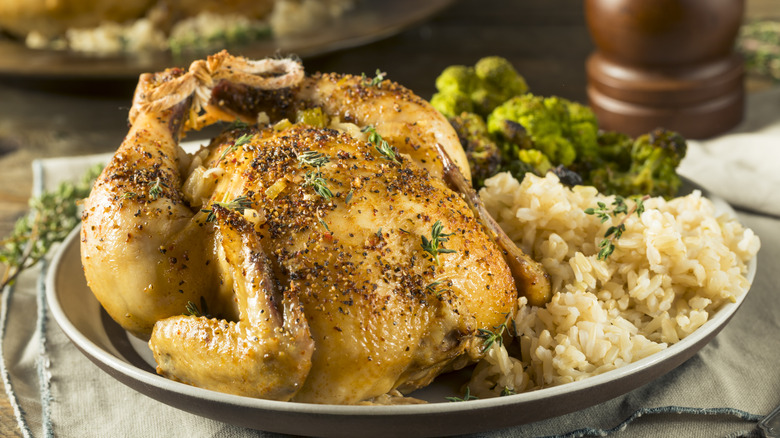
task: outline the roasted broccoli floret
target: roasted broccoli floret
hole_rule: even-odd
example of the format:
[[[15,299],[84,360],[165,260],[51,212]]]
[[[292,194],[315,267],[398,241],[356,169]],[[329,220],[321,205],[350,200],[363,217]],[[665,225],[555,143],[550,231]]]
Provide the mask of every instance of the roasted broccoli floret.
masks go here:
[[[513,96],[524,94],[528,89],[526,82],[506,59],[494,56],[481,59],[473,67],[459,65],[447,67],[436,80],[437,93],[433,95],[431,102],[434,107],[446,116],[450,118],[457,116],[464,112],[476,113],[484,117],[491,112],[494,108]]]
[[[493,56],[480,59],[475,65],[474,69],[477,77],[477,83],[471,94],[471,98],[476,112],[485,116],[508,99],[528,92],[528,87],[524,78],[520,76],[510,62],[501,57]]]
[[[473,104],[469,95],[458,91],[453,91],[446,93],[438,93],[434,94],[430,101],[431,105],[448,118],[452,118],[462,113],[473,113]]]
[[[546,98],[529,94],[512,98],[496,108],[488,117],[488,132],[509,142],[518,144],[523,148],[531,148],[540,150],[547,156],[553,165],[571,166],[576,159],[583,160],[593,160],[598,154],[597,134],[598,130],[595,116],[588,108],[576,103],[557,97]]]
[[[618,168],[627,170],[631,162],[631,151],[634,140],[626,134],[620,132],[610,131],[600,131],[597,137],[599,156],[603,162],[614,163]]]
[[[501,152],[493,139],[488,133],[484,120],[477,114],[465,112],[460,115],[450,119],[450,122],[455,129],[466,153],[472,176],[472,183],[475,188],[481,188],[484,184],[484,180],[498,172],[501,164]]]
[[[552,169],[553,167],[547,156],[539,150],[531,149],[521,149],[517,151],[517,158],[527,170],[527,172],[531,172],[537,175],[542,176]]]
[[[589,107],[558,97],[546,97],[530,94],[526,83],[507,60],[499,57],[486,57],[472,66],[454,66],[446,68],[436,80],[437,92],[430,102],[448,118],[457,131],[471,165],[474,187],[482,187],[485,179],[500,171],[508,171],[520,181],[528,172],[541,176],[552,170],[566,185],[590,184],[604,193],[624,196],[645,195],[674,197],[682,184],[676,170],[686,152],[686,142],[679,134],[661,129],[635,139],[621,133],[599,131],[597,118]]]
[[[648,194],[652,196],[663,196],[669,198],[677,195],[681,182],[676,170],[687,151],[687,145],[685,140],[682,136],[675,132],[663,129],[656,129],[650,133],[641,136],[634,140],[630,148],[630,162],[626,171],[613,162],[593,171],[590,177],[592,183],[602,191],[627,196],[631,195]]]

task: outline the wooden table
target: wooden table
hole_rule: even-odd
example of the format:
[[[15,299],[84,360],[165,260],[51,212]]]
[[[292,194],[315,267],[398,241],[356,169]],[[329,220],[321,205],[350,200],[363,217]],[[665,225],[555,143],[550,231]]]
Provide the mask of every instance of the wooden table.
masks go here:
[[[482,56],[498,55],[508,58],[525,77],[534,93],[545,95],[553,94],[581,102],[586,102],[584,62],[593,48],[584,21],[581,3],[569,0],[519,1],[488,0],[461,0],[426,23],[407,30],[391,38],[361,47],[303,60],[307,71],[333,71],[359,74],[373,72],[380,67],[392,79],[410,88],[426,99],[434,93],[434,79],[444,67],[454,64],[472,64]],[[32,182],[31,162],[38,158],[87,154],[112,151],[118,146],[127,130],[127,113],[135,81],[117,81],[113,83],[97,83],[27,81],[23,78],[4,78],[0,83],[0,214],[0,236],[8,235],[17,219],[26,213]],[[0,436],[22,436],[4,390],[0,395]],[[777,15],[775,0],[748,0],[747,18]],[[765,86],[763,82],[749,82],[749,89]]]

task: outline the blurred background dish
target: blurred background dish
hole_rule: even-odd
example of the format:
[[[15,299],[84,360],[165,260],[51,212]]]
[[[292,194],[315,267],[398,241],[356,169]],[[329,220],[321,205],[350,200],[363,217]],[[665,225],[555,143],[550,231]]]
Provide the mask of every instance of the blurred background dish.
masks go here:
[[[373,0],[342,1],[330,0],[330,7],[341,9],[324,11],[330,18],[312,22],[323,15],[313,11],[303,18],[296,2],[280,2],[275,9],[284,11],[266,16],[259,26],[249,23],[241,24],[241,35],[225,36],[225,27],[207,35],[195,35],[180,25],[178,38],[168,38],[173,46],[155,46],[156,42],[129,42],[132,29],[106,28],[95,30],[103,17],[119,21],[138,14],[149,6],[145,0],[132,1],[118,8],[107,0],[92,0],[62,12],[61,18],[41,13],[35,17],[40,2],[17,2],[28,7],[13,9],[14,2],[4,2],[0,10],[0,26],[6,35],[0,36],[0,75],[29,79],[130,79],[149,71],[159,71],[172,66],[186,67],[191,61],[215,50],[208,41],[219,33],[219,47],[252,59],[258,59],[280,53],[290,53],[303,57],[313,56],[377,41],[420,23],[448,6],[453,0],[400,0],[389,2]],[[197,20],[214,22],[216,15],[198,15],[192,1],[183,0],[175,3],[181,7],[175,12],[160,12],[161,18],[143,18],[151,22],[170,20],[172,16],[189,16]],[[211,14],[213,9],[241,10],[242,1],[235,0],[209,8],[210,2],[205,2],[204,14]],[[160,23],[159,27],[168,28],[172,35],[178,31],[170,24]],[[115,48],[116,44],[144,46],[136,50],[131,47]],[[67,41],[56,35],[69,34]],[[263,10],[257,10],[255,16],[262,16]],[[93,5],[91,12],[83,5]],[[299,5],[317,2],[306,0]],[[187,26],[196,27],[192,19]],[[147,35],[144,40],[157,39]],[[72,43],[76,49],[67,48]],[[276,32],[272,37],[271,26]]]

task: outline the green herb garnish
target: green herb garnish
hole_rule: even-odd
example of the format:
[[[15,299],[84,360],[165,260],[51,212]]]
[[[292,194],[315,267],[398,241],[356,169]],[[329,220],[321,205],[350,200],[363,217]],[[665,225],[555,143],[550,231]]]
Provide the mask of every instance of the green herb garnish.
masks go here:
[[[160,177],[157,177],[155,181],[151,182],[150,183],[149,195],[151,200],[155,200],[162,196],[163,192],[163,188],[167,188],[169,186],[163,182]]]
[[[460,402],[472,400],[476,400],[479,398],[478,397],[471,395],[469,386],[468,388],[467,386],[463,398],[457,397],[445,397],[445,399],[451,402]]]
[[[333,193],[331,191],[327,186],[327,180],[323,178],[322,173],[318,171],[314,172],[311,171],[306,173],[305,178],[304,184],[312,187],[316,193],[325,199],[329,200],[333,197]]]
[[[381,69],[377,69],[375,73],[375,77],[369,79],[364,72],[361,75],[361,84],[364,86],[381,88],[381,82],[385,79],[386,73],[379,70]]]
[[[251,201],[247,196],[241,195],[231,201],[227,202],[214,202],[213,205],[217,205],[226,209],[230,210],[234,210],[240,213],[244,213],[244,210],[251,207]],[[201,211],[208,214],[205,222],[212,222],[216,220],[216,216],[214,212],[213,207],[210,209],[202,209]]]
[[[103,165],[96,165],[89,169],[79,182],[62,182],[54,191],[47,191],[30,200],[30,214],[18,219],[10,235],[0,242],[0,262],[6,267],[0,283],[0,289],[12,283],[21,272],[33,266],[45,256],[54,244],[63,240],[80,221],[79,201],[89,196],[93,181],[102,171]]]
[[[494,327],[494,331],[482,328],[478,329],[478,333],[476,336],[484,340],[482,352],[486,352],[495,344],[499,345],[499,346],[503,345],[503,334],[507,327],[506,321],[498,326]]]
[[[444,283],[441,281],[435,281],[425,286],[425,289],[427,292],[435,294],[436,297],[438,297],[442,294],[446,292],[451,291],[452,290],[448,288],[436,289]]]
[[[252,138],[252,134],[245,134],[236,139],[233,145],[225,149],[217,161],[222,161],[227,155],[235,151],[240,147],[250,142]]]
[[[625,215],[620,219],[617,225],[613,225],[608,228],[599,244],[600,249],[597,258],[600,260],[605,260],[616,250],[615,241],[621,238],[626,228],[624,223],[628,217],[635,213],[639,216],[645,211],[644,202],[649,196],[634,199],[634,205],[630,207],[625,203],[626,199],[617,195],[609,208],[604,202],[597,202],[598,208],[588,208],[583,211],[587,214],[596,216],[604,223],[618,217],[621,214]]]
[[[309,150],[302,153],[297,156],[298,161],[303,165],[308,165],[312,167],[318,168],[323,166],[329,162],[329,158],[325,155],[319,152]]]
[[[440,221],[437,220],[432,227],[431,236],[430,240],[423,236],[421,236],[421,247],[434,258],[437,266],[440,265],[438,254],[453,253],[457,252],[456,250],[444,248],[442,245],[448,241],[448,237],[454,233],[448,233],[450,234],[443,233],[443,226]]]
[[[376,150],[386,159],[394,162],[399,163],[396,153],[393,147],[379,135],[374,127],[369,125],[361,129],[362,132],[368,133],[368,141],[373,144]]]

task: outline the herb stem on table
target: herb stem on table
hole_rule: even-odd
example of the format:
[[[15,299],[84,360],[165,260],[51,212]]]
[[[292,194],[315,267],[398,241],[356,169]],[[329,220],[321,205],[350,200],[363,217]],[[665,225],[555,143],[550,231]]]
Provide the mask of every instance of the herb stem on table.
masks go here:
[[[5,268],[0,285],[0,290],[14,282],[23,271],[33,266],[45,257],[54,244],[63,241],[80,220],[79,202],[88,196],[94,181],[102,170],[103,165],[96,165],[88,170],[79,182],[63,182],[54,190],[45,192],[30,200],[30,214],[18,219],[10,235],[0,241],[0,261]]]

